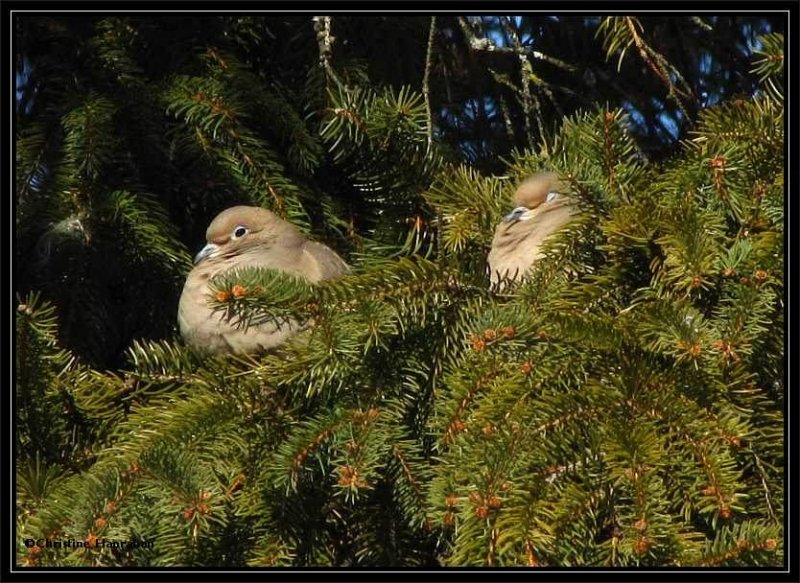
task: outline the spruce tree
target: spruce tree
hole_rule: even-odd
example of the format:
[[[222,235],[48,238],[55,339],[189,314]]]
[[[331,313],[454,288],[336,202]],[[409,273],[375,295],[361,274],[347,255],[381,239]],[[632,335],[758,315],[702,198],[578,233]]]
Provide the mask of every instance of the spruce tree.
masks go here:
[[[39,82],[36,99],[17,103],[16,246],[20,293],[16,317],[17,563],[32,566],[543,566],[774,566],[783,563],[784,465],[783,36],[765,34],[752,63],[758,90],[693,112],[683,104],[688,84],[665,57],[645,43],[640,21],[609,18],[596,25],[605,56],[616,61],[628,46],[637,46],[675,111],[684,110],[688,134],[667,156],[649,157],[637,121],[621,108],[603,102],[547,119],[530,91],[542,86],[520,66],[523,82],[493,72],[519,103],[506,111],[528,123],[524,143],[488,163],[479,142],[459,141],[446,131],[454,109],[434,115],[431,65],[444,30],[481,47],[479,31],[422,18],[398,21],[423,74],[415,87],[391,82],[410,73],[383,70],[355,49],[348,59],[338,35],[364,29],[359,19],[228,17],[196,22],[189,18],[103,17],[67,24],[52,17],[20,23],[20,39],[42,38],[20,68]],[[176,335],[175,316],[180,287],[212,214],[237,202],[267,207],[345,255],[354,269],[346,277],[314,286],[266,268],[236,271],[212,281],[215,308],[247,322],[294,316],[310,326],[266,356],[208,358],[190,352]],[[581,207],[581,218],[546,243],[546,254],[521,286],[501,291],[490,287],[486,267],[487,247],[519,181],[541,168],[558,172]],[[60,548],[25,547],[24,539],[139,541],[137,546]]]

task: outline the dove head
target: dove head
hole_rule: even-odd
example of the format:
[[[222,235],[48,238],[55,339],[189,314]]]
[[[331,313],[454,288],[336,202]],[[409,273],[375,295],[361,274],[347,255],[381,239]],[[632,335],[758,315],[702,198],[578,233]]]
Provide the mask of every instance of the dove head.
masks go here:
[[[279,238],[284,245],[290,244],[301,237],[299,233],[293,226],[266,209],[249,206],[234,206],[219,213],[210,224],[206,232],[207,245],[198,253],[194,260],[195,265],[207,259],[226,258],[239,255],[253,249],[271,247]]]
[[[523,181],[517,189],[513,198],[514,210],[504,217],[503,221],[507,223],[530,220],[536,215],[535,211],[544,205],[548,205],[561,201],[564,185],[555,172],[540,172],[529,177]]]

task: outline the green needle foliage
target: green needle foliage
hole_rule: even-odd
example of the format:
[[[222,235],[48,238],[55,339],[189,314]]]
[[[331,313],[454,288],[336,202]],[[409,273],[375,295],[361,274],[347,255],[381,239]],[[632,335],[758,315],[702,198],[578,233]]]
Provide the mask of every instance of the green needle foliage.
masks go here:
[[[279,75],[267,53],[249,49],[270,46],[268,30],[232,17],[187,55],[164,55],[161,63],[148,60],[164,40],[144,21],[102,18],[91,27],[90,61],[64,99],[20,124],[17,140],[17,245],[25,282],[16,315],[17,562],[31,566],[283,566],[394,567],[421,566],[777,566],[784,561],[784,277],[782,36],[765,36],[753,66],[761,88],[755,95],[706,107],[674,153],[657,164],[641,153],[630,117],[619,108],[595,106],[569,115],[531,147],[509,154],[504,176],[483,175],[432,136],[425,94],[410,87],[372,86],[364,62],[334,58],[322,48],[313,66]],[[209,303],[242,326],[297,319],[304,329],[272,354],[209,358],[190,352],[175,334],[175,311],[190,254],[214,212],[239,202],[267,207],[343,252],[353,269],[341,279],[314,284],[269,269],[242,269],[211,280]],[[523,284],[500,292],[490,287],[485,260],[495,226],[508,209],[518,181],[543,168],[559,173],[582,211],[580,218],[545,244],[546,253]],[[643,25],[609,18],[603,25],[609,56],[635,45]],[[24,547],[27,537],[87,541],[89,547]],[[650,47],[644,53],[669,79],[672,66]],[[669,96],[680,100],[685,80],[679,76]],[[136,542],[120,548],[95,544],[102,540]]]

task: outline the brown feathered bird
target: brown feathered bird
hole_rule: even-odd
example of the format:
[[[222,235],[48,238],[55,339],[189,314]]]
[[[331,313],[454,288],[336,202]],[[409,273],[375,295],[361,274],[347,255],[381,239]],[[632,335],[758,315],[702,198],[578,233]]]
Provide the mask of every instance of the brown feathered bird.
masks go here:
[[[508,284],[523,279],[534,263],[542,255],[541,246],[544,241],[571,221],[578,214],[574,203],[565,193],[565,188],[557,174],[550,172],[540,172],[522,181],[513,198],[515,208],[504,217],[496,229],[488,259],[491,282],[502,289]]]
[[[188,274],[179,303],[178,320],[181,334],[187,344],[199,352],[215,354],[227,353],[242,354],[253,354],[277,347],[303,327],[298,322],[292,321],[280,324],[269,322],[247,327],[237,326],[237,321],[226,317],[224,312],[213,311],[209,303],[211,292],[208,284],[211,278],[234,268],[261,267],[279,270],[302,277],[313,283],[337,277],[348,271],[348,266],[335,252],[325,245],[309,240],[295,227],[269,211],[258,207],[236,206],[222,211],[211,223],[206,232],[207,245],[194,258],[195,267]]]

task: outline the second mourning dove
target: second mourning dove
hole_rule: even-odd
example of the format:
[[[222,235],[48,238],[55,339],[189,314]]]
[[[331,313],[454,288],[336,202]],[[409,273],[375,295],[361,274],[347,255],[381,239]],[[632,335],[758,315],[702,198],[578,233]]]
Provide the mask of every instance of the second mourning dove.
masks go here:
[[[522,279],[533,264],[542,254],[540,248],[544,240],[567,224],[575,215],[577,211],[575,207],[563,192],[564,189],[556,173],[549,172],[540,172],[523,181],[516,191],[514,197],[514,210],[504,217],[496,229],[488,259],[491,282],[503,287],[508,283]]]
[[[297,322],[278,323],[267,322],[245,328],[234,319],[228,319],[223,312],[213,310],[209,303],[211,292],[208,284],[213,277],[234,268],[259,267],[276,269],[316,282],[340,276],[348,270],[348,265],[329,247],[309,240],[295,227],[269,211],[258,207],[236,206],[222,211],[211,223],[206,232],[207,245],[195,256],[194,267],[188,274],[179,303],[178,319],[181,335],[189,346],[200,352],[216,354],[228,353],[251,354],[268,350],[281,344],[303,327]]]

